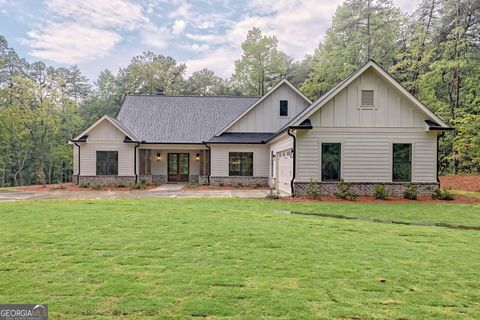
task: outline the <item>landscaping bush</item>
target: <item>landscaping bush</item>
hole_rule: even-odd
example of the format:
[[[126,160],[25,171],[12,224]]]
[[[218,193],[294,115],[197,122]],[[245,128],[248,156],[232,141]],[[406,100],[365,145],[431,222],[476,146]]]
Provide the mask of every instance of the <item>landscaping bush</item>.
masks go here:
[[[199,186],[199,184],[197,183],[192,183],[194,182],[190,183],[189,183],[187,187],[190,188],[195,188]]]
[[[454,195],[448,190],[439,188],[432,193],[431,197],[435,200],[448,200],[446,201],[454,200]]]
[[[387,200],[390,195],[388,189],[386,189],[384,185],[375,185],[374,188],[374,195],[376,199]]]
[[[144,189],[146,188],[145,180],[140,180],[140,182],[135,183],[132,187],[132,189],[137,189],[135,190]]]
[[[218,185],[221,187],[225,186],[224,185],[224,183],[219,183]]]
[[[241,188],[243,186],[242,183],[236,183],[232,186],[234,186],[234,188]]]
[[[318,183],[313,179],[311,179],[309,184],[306,190],[307,195],[309,198],[318,199],[322,196]]]
[[[339,198],[340,199],[355,200],[358,196],[356,193],[350,190],[350,185],[346,184],[343,179],[337,184],[338,191],[334,193],[335,197]]]
[[[275,200],[280,198],[280,192],[272,188],[271,188],[266,197],[266,198]]]
[[[49,190],[62,190],[66,189],[66,187],[62,185],[58,186],[49,188],[51,189]]]
[[[416,200],[418,196],[418,194],[417,187],[414,185],[410,183],[408,184],[407,184],[404,192],[403,193],[404,198],[407,199]]]
[[[256,183],[254,183],[250,186],[252,186],[252,188],[256,189],[261,186],[259,185],[261,184]]]
[[[119,183],[118,181],[115,185],[115,187],[120,188],[125,188],[127,186],[125,182],[121,181]]]
[[[83,182],[79,184],[79,187],[82,188],[89,188],[89,183],[87,183]]]
[[[91,186],[91,189],[94,190],[100,190],[102,189],[102,185],[98,184],[95,184]]]

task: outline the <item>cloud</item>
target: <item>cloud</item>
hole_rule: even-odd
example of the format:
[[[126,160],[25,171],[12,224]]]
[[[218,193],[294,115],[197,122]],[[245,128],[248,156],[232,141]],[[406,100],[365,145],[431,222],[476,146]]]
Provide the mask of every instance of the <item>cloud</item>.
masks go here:
[[[176,36],[182,34],[186,26],[186,22],[182,20],[175,20],[172,29],[172,34]]]
[[[219,48],[206,52],[199,57],[189,59],[183,62],[187,65],[187,76],[191,75],[195,71],[202,70],[200,69],[207,68],[213,70],[218,75],[225,78],[230,76],[234,70],[234,65],[233,63],[234,59],[238,59],[240,56],[238,50],[233,48],[227,47],[219,47]]]
[[[167,28],[162,26],[157,26],[151,23],[148,23],[142,27],[142,29],[140,32],[140,40],[142,44],[153,47],[158,49],[162,49],[166,47],[168,43],[171,38],[171,34]]]
[[[100,57],[106,56],[109,52],[121,39],[117,33],[101,29],[93,28],[78,24],[51,24],[38,31],[31,31],[27,33],[29,38],[20,40],[22,44],[27,45],[30,49],[30,55],[62,64],[72,64],[94,59]]]
[[[126,28],[131,30],[137,27],[139,23],[146,20],[142,14],[142,7],[127,0],[111,0],[107,1],[89,0],[47,0],[46,5],[48,10],[56,15],[72,19],[78,22],[83,22],[99,28]]]
[[[195,43],[193,44],[183,45],[179,46],[183,49],[194,52],[205,52],[209,50],[210,48],[210,46],[206,44],[202,44],[200,45]]]

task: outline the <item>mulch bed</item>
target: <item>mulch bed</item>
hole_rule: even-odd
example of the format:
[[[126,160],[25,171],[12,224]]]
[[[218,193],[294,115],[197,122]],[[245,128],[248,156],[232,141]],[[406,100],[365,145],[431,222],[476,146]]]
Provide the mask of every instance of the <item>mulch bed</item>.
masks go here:
[[[28,191],[49,191],[53,192],[72,191],[78,192],[91,191],[141,191],[154,189],[159,186],[153,185],[147,185],[145,189],[133,189],[129,186],[122,188],[114,186],[102,186],[102,188],[98,190],[95,190],[91,188],[81,188],[77,185],[73,183],[64,183],[62,184],[47,184],[46,186],[38,185],[22,186],[14,188],[17,190]]]
[[[196,186],[186,185],[185,188],[186,189],[194,191],[200,190],[198,191],[205,190],[267,190],[271,189],[267,186],[257,186],[259,187],[246,186],[236,187],[232,185],[216,186],[204,185],[200,185]]]
[[[331,196],[324,196],[318,199],[313,199],[305,197],[284,197],[280,198],[280,201],[295,202],[339,202],[362,203],[386,204],[397,203],[443,203],[456,204],[454,203],[473,204],[480,203],[480,199],[461,195],[455,195],[455,199],[450,201],[442,200],[435,200],[428,196],[424,196],[420,197],[416,200],[411,200],[400,197],[393,197],[393,196],[386,200],[382,200],[376,199],[372,196],[360,196],[355,200],[351,200],[339,199],[335,197]]]
[[[476,192],[480,192],[480,176],[440,176],[440,183],[442,188],[449,189],[468,191]]]

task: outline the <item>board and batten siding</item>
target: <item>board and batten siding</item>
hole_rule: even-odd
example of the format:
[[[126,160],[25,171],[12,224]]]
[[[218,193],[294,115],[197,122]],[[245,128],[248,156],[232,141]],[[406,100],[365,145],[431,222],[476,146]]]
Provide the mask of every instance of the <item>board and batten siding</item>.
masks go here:
[[[217,145],[211,144],[211,176],[221,177],[225,177],[229,176],[229,152],[253,152],[253,177],[269,177],[269,161],[269,148],[265,145],[261,144],[251,145],[243,145],[235,144]]]
[[[227,132],[276,132],[288,123],[293,117],[299,113],[310,104],[285,83],[279,87],[267,97],[258,105],[252,109],[228,129]],[[288,100],[288,117],[280,117],[280,100]]]
[[[134,170],[133,166],[134,160],[134,143],[124,143],[125,134],[119,130],[107,120],[104,120],[91,130],[88,134],[87,142],[83,143],[77,143],[81,146],[80,156],[81,154],[80,173],[81,176],[96,176],[96,151],[118,151],[118,176],[134,176]],[[74,145],[74,156],[75,174],[78,174],[78,165],[77,161],[78,157],[78,148]]]
[[[392,182],[393,150],[393,143],[412,143],[412,182],[436,182],[437,132],[426,131],[425,120],[432,119],[411,102],[396,88],[390,84],[374,69],[369,69],[333,97],[309,117],[313,127],[311,130],[298,130],[297,135],[296,166],[296,182],[308,182],[311,178],[321,181],[321,143],[341,143],[341,177],[347,182]],[[374,90],[374,107],[365,107],[361,106],[361,90]]]

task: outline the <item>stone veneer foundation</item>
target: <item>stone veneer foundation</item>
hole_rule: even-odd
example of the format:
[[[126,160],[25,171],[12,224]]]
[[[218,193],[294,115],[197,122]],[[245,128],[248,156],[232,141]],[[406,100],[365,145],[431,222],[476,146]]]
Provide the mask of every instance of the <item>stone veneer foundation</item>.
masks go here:
[[[127,185],[135,183],[135,176],[73,176],[73,181],[79,184],[84,183],[92,185],[96,184],[103,185],[113,185],[118,183],[122,183]],[[150,184],[160,184],[167,183],[167,175],[138,175],[138,182],[143,181]],[[208,184],[208,176],[191,175],[189,179],[189,183]]]
[[[232,176],[214,176],[210,177],[210,184],[213,185],[221,185],[219,184],[228,185],[233,185],[241,183],[243,185],[251,185],[256,184],[262,186],[268,186],[269,181],[269,177],[252,177]]]
[[[389,191],[391,195],[398,196],[402,196],[406,186],[409,183],[399,182],[381,183],[359,182],[353,182],[349,183],[345,183],[350,186],[350,190],[359,195],[373,195],[374,191],[375,185],[382,185]],[[411,183],[417,187],[418,195],[430,195],[435,190],[439,188],[439,183],[434,182],[432,183],[414,182],[416,183]],[[322,195],[331,196],[338,190],[337,186],[339,182],[316,182],[317,188],[321,193]],[[295,191],[295,195],[300,197],[307,196],[306,190],[310,184],[309,182],[295,182],[294,185]]]

